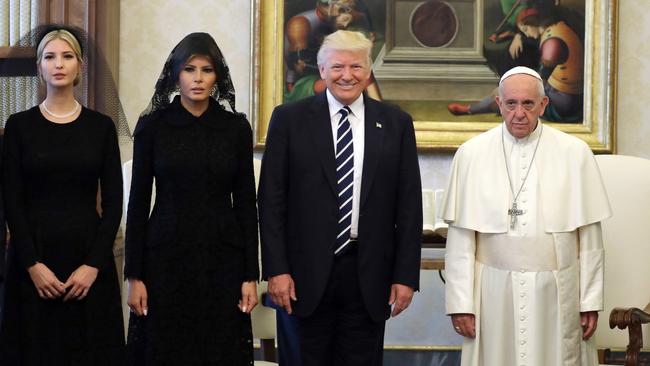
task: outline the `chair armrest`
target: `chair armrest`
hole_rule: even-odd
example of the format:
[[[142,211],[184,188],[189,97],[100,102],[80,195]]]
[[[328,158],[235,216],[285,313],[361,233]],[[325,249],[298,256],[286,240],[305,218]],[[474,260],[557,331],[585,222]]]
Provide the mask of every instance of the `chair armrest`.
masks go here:
[[[609,324],[611,329],[617,327],[620,329],[628,328],[629,338],[629,343],[627,347],[625,361],[625,366],[634,366],[638,364],[638,356],[643,344],[642,331],[641,324],[650,323],[650,314],[647,312],[650,307],[650,303],[643,311],[637,308],[615,308],[610,312]]]
[[[610,328],[612,329],[616,327],[620,329],[624,329],[630,325],[639,324],[644,324],[650,322],[650,302],[644,310],[636,308],[615,308],[611,311],[610,316]]]

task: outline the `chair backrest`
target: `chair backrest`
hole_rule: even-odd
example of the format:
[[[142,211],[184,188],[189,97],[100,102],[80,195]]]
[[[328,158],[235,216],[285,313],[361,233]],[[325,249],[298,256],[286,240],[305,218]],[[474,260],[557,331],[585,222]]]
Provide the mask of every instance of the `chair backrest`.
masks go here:
[[[633,307],[644,308],[650,300],[650,160],[641,158],[621,155],[598,155],[596,158],[612,208],[613,216],[603,222],[603,235],[605,250],[605,302],[604,311],[600,314],[598,328],[596,334],[596,342],[599,347],[624,348],[628,345],[628,332],[609,328],[609,314],[614,307]],[[644,347],[650,347],[649,337],[645,336]],[[650,329],[645,325],[643,330],[646,335]]]
[[[253,159],[253,163],[254,171],[255,182],[256,188],[259,186],[259,182],[261,170],[261,160],[259,159]]]
[[[124,232],[126,232],[126,223],[130,194],[130,190],[132,178],[132,174],[133,160],[128,160],[122,164],[123,188],[123,212],[121,224]],[[125,327],[125,331],[128,331],[128,320],[130,315],[129,308],[127,304],[128,292],[128,287],[124,281],[120,281],[121,285],[123,315]],[[152,208],[155,200],[155,178],[152,190],[151,204]],[[120,276],[121,278],[123,275],[123,262],[119,262],[118,264]]]
[[[251,315],[252,319],[253,337],[260,339],[276,339],[276,317],[275,310],[271,308],[262,305],[262,296],[267,290],[267,282],[260,282],[258,286],[258,299],[260,303],[256,306]],[[253,159],[254,167],[256,186],[259,184],[259,177],[261,166],[261,160],[257,159]]]
[[[121,226],[122,224],[122,232],[125,233],[126,229],[126,220],[132,176],[132,167],[133,161],[129,160],[122,164],[123,188],[123,212]],[[128,333],[128,325],[130,313],[127,303],[128,295],[128,287],[123,277],[124,257],[118,263],[118,270],[120,278],[121,295],[124,326],[125,333]]]
[[[130,195],[130,190],[132,178],[133,160],[129,160],[124,162],[122,166],[123,184],[123,224],[125,224],[128,211],[128,206]],[[154,177],[152,184],[151,205],[152,209],[155,202],[156,192],[155,179]]]
[[[124,162],[122,166],[123,184],[123,217],[124,223],[126,220],[126,216],[128,209],[128,205],[130,193],[130,189],[132,177],[132,170],[133,160],[129,160]]]
[[[262,296],[267,290],[267,282],[260,282],[258,286],[258,299],[259,303],[253,310],[251,314],[252,328],[253,337],[259,339],[276,339],[276,313],[274,309],[262,305]]]
[[[275,354],[276,324],[276,311],[269,307],[262,305],[262,295],[267,292],[267,282],[260,282],[258,285],[258,299],[259,303],[254,309],[251,315],[252,329],[253,337],[260,340],[263,358],[275,358]],[[258,187],[261,168],[261,159],[253,159],[256,188]],[[256,359],[255,366],[269,366],[278,365],[277,363],[257,360]],[[260,267],[261,269],[261,260]]]

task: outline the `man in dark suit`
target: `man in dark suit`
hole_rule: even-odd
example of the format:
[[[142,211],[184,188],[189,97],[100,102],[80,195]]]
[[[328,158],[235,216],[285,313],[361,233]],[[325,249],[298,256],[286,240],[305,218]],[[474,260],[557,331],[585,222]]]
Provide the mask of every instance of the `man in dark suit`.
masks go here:
[[[370,78],[370,41],[358,32],[338,31],[325,38],[318,54],[319,71],[328,86],[325,93],[277,107],[272,115],[263,159],[259,192],[259,204],[262,245],[263,275],[269,282],[269,292],[274,301],[298,317],[301,353],[304,365],[382,365],[384,325],[390,315],[395,316],[409,306],[414,291],[418,290],[422,223],[421,185],[412,117],[398,109],[369,98],[362,93]]]

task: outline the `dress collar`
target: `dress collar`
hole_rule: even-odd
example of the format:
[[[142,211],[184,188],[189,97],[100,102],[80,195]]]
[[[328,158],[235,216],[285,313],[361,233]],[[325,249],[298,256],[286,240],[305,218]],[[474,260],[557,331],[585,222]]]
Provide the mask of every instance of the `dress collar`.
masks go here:
[[[215,128],[220,128],[223,124],[218,122],[220,118],[216,115],[219,113],[220,107],[216,101],[211,96],[209,99],[209,104],[207,109],[199,116],[192,115],[188,110],[184,108],[180,101],[180,96],[176,95],[169,107],[169,118],[166,119],[170,125],[177,126],[186,126],[195,123],[202,123]]]

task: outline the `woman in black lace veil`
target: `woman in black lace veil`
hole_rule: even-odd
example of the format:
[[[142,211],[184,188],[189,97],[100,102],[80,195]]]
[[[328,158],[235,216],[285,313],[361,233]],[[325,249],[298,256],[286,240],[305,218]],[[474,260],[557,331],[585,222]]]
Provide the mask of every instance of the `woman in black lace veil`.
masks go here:
[[[184,38],[172,51],[165,64],[150,104],[140,118],[135,131],[133,172],[127,220],[125,274],[129,283],[129,305],[131,309],[127,346],[129,365],[252,365],[252,342],[250,312],[257,303],[256,282],[259,276],[257,253],[257,215],[252,155],[252,130],[244,115],[235,111],[235,93],[226,62],[214,39],[206,33],[192,33]],[[154,177],[156,186],[156,196],[153,211],[149,215]],[[174,92],[181,93],[169,101]]]
[[[69,26],[49,25],[34,30],[23,39],[28,45],[37,45],[37,71],[42,84],[46,89],[44,101],[28,110],[12,114],[6,122],[3,146],[3,189],[10,236],[3,321],[0,333],[0,365],[14,366],[61,365],[71,366],[94,365],[119,366],[125,363],[124,332],[118,278],[112,251],[122,212],[122,182],[118,136],[130,137],[125,120],[115,119],[86,107],[79,88],[88,76],[84,65],[97,54],[88,54],[90,44],[83,31]],[[101,199],[101,214],[97,209],[98,191]],[[117,95],[114,89],[107,87],[107,95]],[[120,103],[107,103],[118,109]]]

